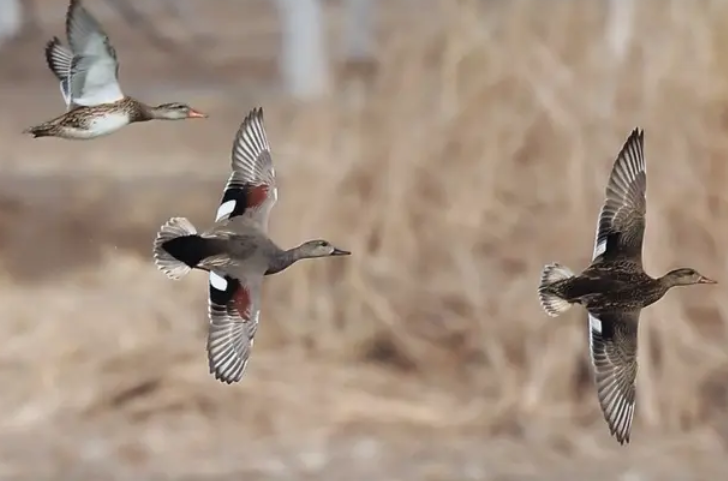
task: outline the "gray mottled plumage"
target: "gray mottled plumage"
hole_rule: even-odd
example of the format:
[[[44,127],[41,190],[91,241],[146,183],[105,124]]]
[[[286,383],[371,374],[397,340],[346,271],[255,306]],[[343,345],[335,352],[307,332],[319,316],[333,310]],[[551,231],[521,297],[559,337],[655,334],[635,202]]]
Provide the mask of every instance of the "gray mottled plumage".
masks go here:
[[[688,268],[674,270],[659,278],[652,278],[644,272],[642,264],[642,248],[645,225],[646,201],[646,174],[642,131],[635,129],[626,141],[615,162],[606,189],[606,198],[599,215],[592,263],[578,276],[560,264],[549,264],[543,270],[539,287],[539,297],[542,307],[550,316],[557,316],[576,304],[582,305],[588,312],[590,350],[599,402],[611,432],[621,444],[629,442],[635,406],[635,382],[637,371],[637,339],[640,310],[662,298],[671,287],[715,282]]]
[[[259,321],[262,282],[264,277],[281,271],[300,259],[308,258],[349,255],[347,251],[340,250],[323,240],[313,240],[288,250],[281,249],[267,236],[269,212],[277,199],[277,191],[270,149],[264,128],[262,108],[255,108],[243,121],[235,137],[232,153],[232,172],[225,187],[214,225],[200,234],[186,218],[172,218],[162,226],[155,240],[153,254],[156,265],[171,278],[177,279],[195,269],[209,271],[209,327],[207,349],[210,372],[219,380],[228,383],[240,381],[247,364]]]

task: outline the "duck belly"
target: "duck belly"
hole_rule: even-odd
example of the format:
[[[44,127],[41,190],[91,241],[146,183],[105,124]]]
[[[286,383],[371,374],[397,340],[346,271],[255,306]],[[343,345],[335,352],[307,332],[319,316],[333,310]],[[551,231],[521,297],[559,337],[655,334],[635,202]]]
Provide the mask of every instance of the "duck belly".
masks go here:
[[[597,292],[587,295],[582,298],[582,303],[587,309],[598,311],[617,309],[629,309],[644,308],[659,299],[659,294],[647,286],[631,286]]]
[[[129,118],[127,114],[123,113],[111,113],[103,116],[94,118],[89,121],[87,125],[87,130],[79,129],[79,134],[83,136],[84,134],[90,138],[92,137],[96,137],[110,134],[129,124]]]
[[[570,302],[582,304],[586,309],[607,310],[618,307],[624,308],[643,307],[653,302],[656,294],[652,286],[638,278],[632,278],[627,280],[618,278],[577,278],[566,281],[563,290],[564,298]]]

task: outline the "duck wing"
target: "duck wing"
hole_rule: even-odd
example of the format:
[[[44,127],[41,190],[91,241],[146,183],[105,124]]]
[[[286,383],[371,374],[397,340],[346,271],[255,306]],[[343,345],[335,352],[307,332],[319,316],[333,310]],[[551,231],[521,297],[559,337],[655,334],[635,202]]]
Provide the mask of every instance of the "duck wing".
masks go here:
[[[216,215],[216,223],[240,216],[244,216],[249,219],[264,232],[267,232],[269,212],[277,199],[277,191],[270,149],[263,123],[263,112],[261,108],[255,108],[244,118],[234,139],[231,164],[232,172],[226,185]],[[211,271],[209,277],[211,299],[217,286],[225,286],[235,281],[229,276],[223,276]]]
[[[623,146],[614,164],[606,189],[606,198],[599,215],[593,255],[593,261],[600,257],[604,260],[629,260],[642,267],[642,248],[645,225],[646,201],[646,169],[643,148],[644,133],[639,129],[634,129]]]
[[[637,371],[637,338],[640,310],[622,312],[594,313],[589,312],[590,344],[590,353],[595,376],[598,399],[605,419],[612,433],[621,444],[629,443],[635,403],[635,382]]]
[[[45,51],[46,61],[49,68],[60,82],[60,88],[66,107],[66,112],[72,108],[72,96],[70,86],[71,71],[73,59],[73,53],[67,48],[62,45],[60,39],[53,37],[46,45]]]
[[[238,216],[246,216],[264,232],[267,232],[269,213],[277,198],[277,192],[274,169],[268,141],[263,122],[263,112],[261,108],[255,108],[245,117],[235,137],[232,152],[232,173],[225,187],[215,221],[228,220]]]
[[[214,375],[216,379],[229,384],[240,381],[245,370],[258,326],[261,300],[262,273],[244,275],[236,274],[234,277],[230,275],[220,276],[211,272],[211,281],[209,299],[209,323],[207,349],[210,373]]]
[[[71,0],[66,17],[66,32],[73,56],[69,73],[65,77],[68,84],[66,92],[70,93],[71,100],[75,105],[91,106],[119,101],[124,98],[118,80],[119,65],[116,53],[108,37],[97,20],[84,8],[80,0]]]

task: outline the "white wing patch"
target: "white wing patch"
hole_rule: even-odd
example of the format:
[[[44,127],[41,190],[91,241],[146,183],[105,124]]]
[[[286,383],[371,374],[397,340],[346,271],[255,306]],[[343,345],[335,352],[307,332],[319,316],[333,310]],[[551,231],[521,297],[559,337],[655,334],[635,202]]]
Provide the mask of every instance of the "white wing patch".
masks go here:
[[[600,222],[604,211],[604,207],[602,207],[598,216],[597,221],[595,237],[595,243],[593,253],[592,261],[596,259],[599,256],[603,254],[606,250],[606,239],[599,239],[599,234]]]
[[[215,222],[219,221],[224,218],[230,215],[234,210],[236,204],[236,200],[229,200],[220,205],[217,211]]]
[[[227,290],[228,284],[224,277],[212,271],[209,274],[209,282],[212,287],[218,290],[223,292]]]
[[[590,358],[593,365],[595,365],[594,356],[594,345],[592,332],[601,336],[602,332],[602,322],[595,316],[590,312],[588,313],[589,327],[589,338]]]

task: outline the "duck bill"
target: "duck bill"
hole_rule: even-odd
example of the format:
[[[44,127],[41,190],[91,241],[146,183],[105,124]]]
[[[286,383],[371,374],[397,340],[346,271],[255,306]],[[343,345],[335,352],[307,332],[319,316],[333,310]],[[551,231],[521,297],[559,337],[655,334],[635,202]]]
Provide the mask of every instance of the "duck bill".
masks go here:
[[[717,281],[710,279],[704,276],[701,276],[700,280],[699,278],[699,283],[704,284],[717,284]]]
[[[191,109],[189,110],[187,117],[190,118],[207,118],[208,116],[207,114]]]
[[[347,256],[351,254],[351,252],[344,250],[336,248],[335,248],[331,254],[331,256]]]

